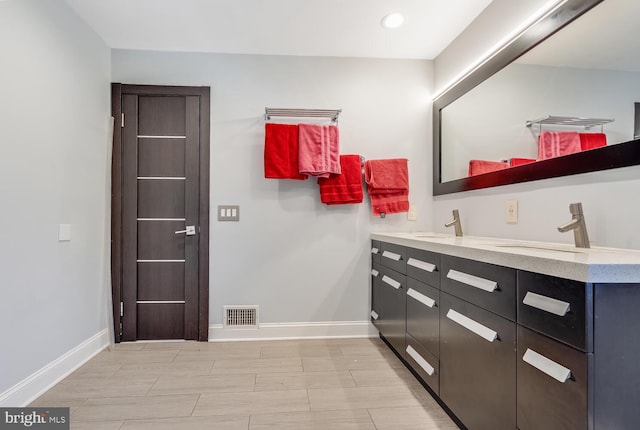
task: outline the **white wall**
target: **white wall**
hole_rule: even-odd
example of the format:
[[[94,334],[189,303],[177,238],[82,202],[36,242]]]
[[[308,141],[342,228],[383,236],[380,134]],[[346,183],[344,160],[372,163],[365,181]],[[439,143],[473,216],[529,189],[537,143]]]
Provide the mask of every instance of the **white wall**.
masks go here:
[[[106,212],[104,191],[106,175],[107,121],[110,111],[109,69],[110,49],[60,0],[16,0],[0,2],[0,52],[3,58],[0,70],[0,182],[2,239],[0,245],[0,326],[2,330],[2,345],[0,349],[0,394],[46,365],[106,328],[103,286],[103,232]],[[59,223],[72,224],[72,241],[58,243],[57,232]]]
[[[364,321],[368,319],[369,301],[369,233],[383,230],[406,231],[431,229],[431,127],[432,61],[417,61],[270,56],[197,54],[114,50],[112,54],[112,80],[125,83],[210,86],[212,97],[211,128],[211,205],[213,218],[218,204],[240,204],[240,223],[211,221],[210,319],[213,324],[221,324],[222,308],[225,304],[260,304],[260,319],[262,323],[344,321]],[[328,207],[320,203],[316,180],[294,181],[263,179],[264,107],[343,108],[340,118],[341,153],[360,153],[369,159],[405,157],[409,159],[410,201],[418,208],[418,221],[407,221],[406,214],[393,214],[382,220],[371,215],[368,197],[362,205]]]
[[[570,219],[568,205],[573,202],[583,202],[590,239],[594,245],[640,249],[640,234],[635,221],[640,217],[640,201],[635,197],[640,189],[640,167],[634,167],[597,172],[447,195],[434,198],[434,226],[436,231],[446,231],[442,224],[450,219],[452,209],[460,208],[463,227],[466,234],[473,235],[573,243],[572,233],[560,234],[555,227]],[[512,2],[505,0],[494,0],[475,22],[444,52],[435,61],[436,82],[446,82],[467,64],[483,53],[518,24],[511,17],[519,16],[523,18],[545,2]],[[510,225],[504,222],[504,205],[506,199],[518,199],[520,218],[518,224]],[[533,3],[540,4],[532,8]]]

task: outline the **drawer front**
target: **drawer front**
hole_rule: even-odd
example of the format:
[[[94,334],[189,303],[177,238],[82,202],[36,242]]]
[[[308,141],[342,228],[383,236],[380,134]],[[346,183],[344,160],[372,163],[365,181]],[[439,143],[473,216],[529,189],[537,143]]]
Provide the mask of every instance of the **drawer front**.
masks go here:
[[[381,264],[398,272],[406,275],[406,264],[407,248],[404,246],[381,242],[381,258]]]
[[[407,332],[421,345],[437,357],[439,354],[439,309],[440,291],[437,289],[410,278],[407,278],[407,296],[406,301],[407,317]]]
[[[430,285],[439,289],[440,283],[440,255],[432,252],[411,248],[407,248],[407,255],[406,272],[407,276]]]
[[[439,360],[411,336],[407,335],[406,339],[405,358],[411,367],[430,388],[437,394],[439,394],[439,376],[440,372],[439,367]]]
[[[588,370],[592,362],[593,354],[587,354],[523,327],[518,326],[517,421],[519,430],[533,430],[564,429],[569,430],[589,428],[587,411],[588,405]]]
[[[382,252],[380,248],[380,242],[376,240],[372,240],[371,243],[371,250],[370,248],[371,253],[372,263],[380,263],[380,259]]]
[[[444,255],[441,257],[442,273],[441,289],[446,292],[511,320],[516,321],[516,271],[515,269]]]
[[[398,354],[404,357],[405,349],[406,321],[406,276],[381,265],[380,270],[380,290],[382,294],[383,308],[383,328],[381,332]]]
[[[441,291],[440,336],[440,397],[468,429],[489,430],[516,428],[516,324],[504,318]]]
[[[592,329],[591,324],[593,317],[592,284],[591,284],[523,271],[518,272],[518,323],[532,329],[573,346],[583,351],[592,352]]]

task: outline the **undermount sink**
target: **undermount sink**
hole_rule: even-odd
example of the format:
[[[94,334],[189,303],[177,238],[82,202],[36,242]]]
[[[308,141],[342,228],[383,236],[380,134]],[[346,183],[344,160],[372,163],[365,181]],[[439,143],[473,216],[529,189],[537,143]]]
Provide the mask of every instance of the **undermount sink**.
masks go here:
[[[413,233],[413,236],[417,238],[448,238],[453,236],[441,233],[430,233],[426,232],[428,233]]]
[[[570,248],[569,247],[565,248],[553,246],[534,245],[520,244],[494,244],[491,245],[500,248],[508,248],[516,250],[520,249],[523,250],[538,250],[548,252],[558,252],[578,254],[588,252],[586,249]]]

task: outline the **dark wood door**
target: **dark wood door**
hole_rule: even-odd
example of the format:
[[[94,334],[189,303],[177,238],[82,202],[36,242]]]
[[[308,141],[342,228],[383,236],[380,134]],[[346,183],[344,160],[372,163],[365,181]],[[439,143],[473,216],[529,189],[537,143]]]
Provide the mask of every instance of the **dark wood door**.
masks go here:
[[[203,181],[203,176],[208,179],[208,158],[202,161],[203,154],[209,154],[200,147],[208,144],[208,136],[202,136],[209,128],[202,126],[205,121],[208,125],[208,88],[205,113],[201,93],[191,94],[175,87],[122,86],[120,101],[121,182],[120,247],[121,291],[120,340],[194,339],[207,340],[203,329],[209,317],[202,315],[203,301],[209,299],[204,284],[209,265],[200,254],[208,249],[208,215],[208,191],[204,197],[201,188],[209,188]]]

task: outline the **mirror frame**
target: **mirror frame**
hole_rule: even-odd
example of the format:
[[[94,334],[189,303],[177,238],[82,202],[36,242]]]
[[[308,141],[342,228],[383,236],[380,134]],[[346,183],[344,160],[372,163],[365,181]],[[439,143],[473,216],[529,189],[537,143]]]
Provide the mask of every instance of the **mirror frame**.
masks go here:
[[[433,196],[498,186],[616,168],[631,166],[640,164],[640,144],[635,140],[518,166],[502,170],[445,182],[441,182],[441,110],[471,90],[586,12],[605,0],[568,0],[565,4],[515,38],[509,45],[444,93],[433,102]]]

